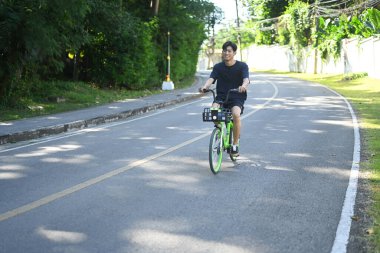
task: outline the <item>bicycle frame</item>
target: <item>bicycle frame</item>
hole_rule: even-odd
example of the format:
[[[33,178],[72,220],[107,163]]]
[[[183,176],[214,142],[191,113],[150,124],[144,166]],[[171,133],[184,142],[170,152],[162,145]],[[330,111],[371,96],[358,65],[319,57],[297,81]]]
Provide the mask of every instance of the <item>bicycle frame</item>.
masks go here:
[[[211,171],[216,175],[220,170],[221,165],[224,151],[230,154],[231,161],[236,161],[236,156],[231,155],[231,150],[233,138],[233,129],[234,125],[233,123],[231,111],[222,107],[215,108],[205,108],[203,114],[203,121],[213,121],[215,127],[211,135],[209,147],[209,162]],[[232,89],[227,93],[227,97],[223,103],[224,105],[228,100],[230,91],[239,91],[236,89]],[[212,90],[206,90],[205,92],[211,91],[215,100],[215,92]]]
[[[221,131],[221,136],[223,139],[223,150],[226,150],[231,147],[230,139],[230,135],[234,133],[232,132],[233,128],[233,121],[230,121],[226,123],[225,122],[221,122],[217,125],[213,126],[215,127],[219,127]]]

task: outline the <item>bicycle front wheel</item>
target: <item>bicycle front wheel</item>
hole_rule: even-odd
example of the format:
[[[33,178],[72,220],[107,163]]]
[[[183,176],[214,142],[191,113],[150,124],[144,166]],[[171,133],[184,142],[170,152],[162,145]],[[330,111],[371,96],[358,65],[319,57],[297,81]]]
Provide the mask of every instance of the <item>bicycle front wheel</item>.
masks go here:
[[[216,174],[220,171],[222,160],[223,146],[222,148],[223,139],[221,130],[219,128],[215,128],[212,133],[211,136],[209,146],[209,162],[211,171],[215,174]]]

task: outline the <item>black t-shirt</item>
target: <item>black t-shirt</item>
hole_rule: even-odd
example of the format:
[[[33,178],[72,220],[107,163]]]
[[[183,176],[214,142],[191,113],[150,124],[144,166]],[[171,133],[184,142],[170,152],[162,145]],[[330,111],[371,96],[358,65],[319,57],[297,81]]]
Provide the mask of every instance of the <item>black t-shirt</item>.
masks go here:
[[[233,89],[237,88],[242,85],[244,78],[249,78],[248,64],[240,61],[236,61],[234,65],[230,66],[226,66],[224,62],[222,62],[215,64],[211,73],[210,77],[217,80],[217,99],[225,99],[226,96],[229,89]],[[241,93],[235,92],[231,92],[229,98],[234,99],[241,99],[246,100],[247,96],[247,92]]]

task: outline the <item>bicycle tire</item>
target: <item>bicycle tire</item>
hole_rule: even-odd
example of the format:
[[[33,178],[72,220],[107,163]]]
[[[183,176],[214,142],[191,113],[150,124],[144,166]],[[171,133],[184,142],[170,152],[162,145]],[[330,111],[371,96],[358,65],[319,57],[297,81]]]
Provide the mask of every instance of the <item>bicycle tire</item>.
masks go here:
[[[233,139],[234,141],[233,136],[233,126],[230,131],[229,140],[230,150],[229,155],[230,159],[234,162],[237,160],[237,156],[232,155],[232,151]]]
[[[223,145],[223,138],[221,130],[219,128],[215,128],[212,133],[210,138],[209,149],[209,163],[211,171],[215,174],[217,174],[220,170],[222,161]]]

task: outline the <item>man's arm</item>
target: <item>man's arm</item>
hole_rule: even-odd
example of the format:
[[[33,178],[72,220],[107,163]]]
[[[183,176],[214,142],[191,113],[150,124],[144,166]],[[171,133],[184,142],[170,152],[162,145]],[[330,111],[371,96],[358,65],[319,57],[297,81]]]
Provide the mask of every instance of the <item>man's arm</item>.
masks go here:
[[[251,81],[247,78],[245,78],[244,77],[243,82],[241,86],[239,86],[239,92],[246,92],[248,88],[248,86],[250,82]]]
[[[200,90],[202,93],[204,89],[205,90],[209,89],[210,86],[214,83],[215,79],[214,78],[211,78],[207,79],[207,80],[204,85]]]

